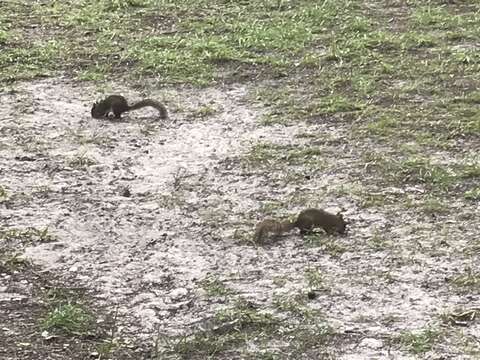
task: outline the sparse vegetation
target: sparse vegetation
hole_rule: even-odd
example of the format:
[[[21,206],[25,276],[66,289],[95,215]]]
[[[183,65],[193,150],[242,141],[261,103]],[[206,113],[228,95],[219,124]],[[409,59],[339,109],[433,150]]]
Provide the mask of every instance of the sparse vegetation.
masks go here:
[[[98,131],[98,130],[91,133],[82,132],[80,131],[76,131],[69,129],[68,133],[79,145],[83,146],[89,144],[93,144],[101,146],[106,146],[110,145],[115,141],[112,139],[106,135]],[[78,157],[82,157],[85,155],[81,153]]]
[[[465,196],[466,199],[471,200],[479,200],[480,198],[480,187],[476,188],[466,191],[464,196]]]
[[[0,1],[0,99],[5,106],[0,111],[0,213],[0,282],[7,282],[5,294],[21,293],[28,302],[0,301],[0,317],[6,336],[0,335],[0,357],[118,358],[117,352],[130,349],[113,334],[90,339],[99,322],[95,309],[65,290],[44,286],[22,249],[30,247],[30,254],[58,254],[66,276],[79,275],[77,280],[101,291],[105,282],[131,312],[125,318],[146,333],[157,320],[162,331],[153,358],[227,358],[264,359],[335,358],[345,356],[374,357],[375,347],[365,346],[355,330],[367,328],[369,338],[386,337],[395,344],[373,343],[394,358],[407,356],[449,358],[478,354],[478,340],[472,335],[479,309],[465,308],[442,315],[442,328],[430,327],[401,332],[405,328],[438,320],[431,299],[448,309],[464,306],[469,295],[479,293],[480,275],[477,268],[480,247],[478,226],[480,103],[479,3],[460,1],[258,0],[245,1],[205,0]],[[350,230],[345,237],[327,235],[320,231],[301,238],[295,230],[272,244],[251,246],[252,224],[262,216],[282,219],[307,207],[345,208]],[[88,122],[87,100],[95,93],[130,91],[142,96],[165,91],[172,122]],[[207,295],[187,302],[168,297],[176,286]],[[409,301],[416,318],[396,305]],[[76,262],[84,263],[84,273],[76,275]],[[199,328],[191,328],[192,318],[199,319]],[[181,143],[188,131],[193,140]],[[135,351],[124,358],[143,357]],[[214,122],[216,136],[208,136]],[[42,338],[43,330],[54,337]],[[142,320],[129,318],[140,313]],[[50,82],[37,78],[54,77]]]
[[[5,252],[0,254],[0,270],[6,271],[10,273],[21,270],[29,266],[30,264],[29,260],[25,258],[22,254],[18,253],[9,253]]]
[[[317,232],[319,233],[314,233],[304,236],[304,242],[305,246],[310,247],[321,247],[322,251],[324,251],[330,255],[330,256],[337,257],[343,254],[347,249],[343,244],[339,243],[337,239],[322,232]]]
[[[421,354],[431,350],[433,346],[440,336],[440,331],[430,328],[417,331],[405,332],[401,334],[399,339],[401,344],[409,349],[412,353],[417,354]]]
[[[193,115],[193,117],[198,118],[198,117],[202,118],[206,118],[213,115],[219,111],[212,106],[210,105],[204,105],[196,110]]]
[[[241,303],[236,307],[217,312],[209,325],[210,330],[200,331],[195,333],[191,336],[183,336],[172,339],[165,339],[167,347],[161,356],[171,355],[175,354],[185,359],[200,355],[207,356],[217,356],[234,347],[239,347],[243,346],[250,341],[254,341],[258,336],[263,337],[271,335],[280,325],[280,320],[270,314],[260,312],[253,308],[251,308],[246,304]]]
[[[376,251],[384,251],[390,248],[391,248],[391,243],[386,236],[381,230],[377,229],[375,229],[372,234],[372,236],[369,240],[368,243],[371,248]]]
[[[283,287],[287,284],[288,280],[288,279],[282,276],[277,276],[273,278],[272,282],[278,287]]]
[[[469,289],[478,289],[480,285],[480,274],[470,267],[467,267],[463,273],[458,275],[451,279],[451,283],[462,289],[468,290]]]
[[[415,156],[410,158],[398,161],[391,158],[386,158],[378,154],[368,162],[374,164],[382,174],[380,178],[396,183],[424,184],[430,188],[442,190],[447,188],[455,182],[455,175],[452,170],[440,165],[432,164],[429,160],[420,158]]]
[[[89,166],[95,164],[95,161],[89,157],[88,156],[85,151],[84,151],[73,157],[68,161],[68,165],[73,168],[80,169],[84,169]]]
[[[440,215],[445,214],[448,212],[448,208],[446,204],[440,199],[435,198],[431,197],[426,199],[425,200],[422,205],[423,211],[427,214],[432,215]]]
[[[215,277],[207,277],[200,282],[200,284],[205,291],[207,295],[212,297],[217,296],[225,296],[230,294],[233,292],[232,290],[227,288],[223,282],[219,279]]]
[[[459,309],[455,312],[445,313],[441,315],[442,320],[446,323],[457,326],[470,326],[473,322],[478,320],[478,317],[480,313],[480,308],[470,308],[466,309]]]
[[[164,350],[158,354],[158,358],[163,358],[175,355],[185,359],[193,356],[218,357],[229,353],[234,348],[241,351],[244,356],[257,357],[258,353],[254,352],[246,346],[250,344],[256,344],[262,349],[270,341],[281,336],[283,345],[280,353],[296,356],[307,350],[315,349],[322,352],[335,335],[330,327],[316,318],[312,318],[309,322],[317,324],[311,328],[303,325],[292,325],[269,313],[257,309],[246,303],[241,301],[235,307],[217,312],[209,325],[209,330],[200,331],[188,336],[182,336],[174,338],[163,338]]]
[[[318,269],[312,268],[307,268],[305,272],[305,276],[307,283],[310,288],[317,289],[322,287],[324,282],[323,277],[321,273]]]
[[[278,145],[267,143],[259,143],[254,145],[244,160],[245,165],[252,168],[259,168],[277,170],[284,168],[287,166],[292,167],[306,167],[319,171],[326,165],[321,148],[315,147],[306,147]]]
[[[5,199],[7,198],[7,191],[4,187],[0,186],[0,202]]]
[[[94,319],[90,313],[85,308],[78,304],[70,303],[63,303],[56,306],[48,312],[42,322],[42,328],[45,330],[60,330],[70,334],[79,335],[87,335],[92,328]]]
[[[19,241],[25,244],[36,242],[50,242],[54,240],[55,236],[53,235],[48,227],[42,228],[38,228],[30,227],[25,229],[9,228],[0,228],[0,242],[2,241],[6,242]]]
[[[26,358],[43,358],[54,357],[64,359],[77,359],[84,358],[86,353],[91,358],[97,354],[103,358],[128,359],[140,354],[131,340],[128,346],[124,346],[128,340],[116,333],[118,324],[111,317],[105,309],[97,306],[94,312],[89,298],[77,288],[65,287],[63,283],[59,283],[53,274],[32,264],[27,267],[17,268],[14,273],[9,274],[6,284],[9,288],[16,286],[16,292],[11,301],[0,303],[0,320],[4,329],[16,329],[11,332],[9,337],[3,337],[1,341],[0,356],[8,359],[10,349],[15,349],[16,353]],[[22,296],[21,307],[15,297]],[[4,279],[4,269],[0,267],[0,273]],[[28,328],[23,331],[23,324],[28,324]]]
[[[326,322],[321,313],[321,312],[308,306],[307,301],[307,294],[302,293],[291,296],[283,296],[285,297],[278,296],[273,299],[273,304],[278,311],[282,312],[287,314],[288,318],[292,318],[291,317],[304,319],[311,322]]]

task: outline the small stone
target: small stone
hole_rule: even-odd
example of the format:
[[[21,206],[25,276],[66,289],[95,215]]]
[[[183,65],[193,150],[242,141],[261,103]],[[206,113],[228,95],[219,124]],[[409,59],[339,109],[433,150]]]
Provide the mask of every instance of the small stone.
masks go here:
[[[153,211],[158,209],[159,207],[160,206],[156,203],[153,202],[149,203],[143,204],[142,209],[145,210]]]
[[[360,342],[360,346],[363,347],[374,349],[379,349],[383,347],[383,342],[380,340],[372,338],[365,338]]]
[[[119,188],[119,190],[120,196],[127,197],[131,197],[131,191],[129,186],[123,186]]]
[[[188,290],[184,288],[179,288],[175,289],[170,292],[170,296],[172,300],[178,300],[187,295],[188,294]]]

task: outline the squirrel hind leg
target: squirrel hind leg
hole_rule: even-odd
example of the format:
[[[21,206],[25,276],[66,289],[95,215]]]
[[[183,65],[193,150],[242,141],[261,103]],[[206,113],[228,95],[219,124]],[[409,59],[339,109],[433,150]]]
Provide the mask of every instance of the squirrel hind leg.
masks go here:
[[[327,227],[325,228],[323,228],[323,229],[327,235],[332,235],[336,232],[332,229]]]

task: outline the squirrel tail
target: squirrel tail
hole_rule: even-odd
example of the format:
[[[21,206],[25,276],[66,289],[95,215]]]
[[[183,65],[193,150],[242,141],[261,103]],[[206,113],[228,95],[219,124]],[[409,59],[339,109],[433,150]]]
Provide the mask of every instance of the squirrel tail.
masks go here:
[[[140,101],[131,106],[129,106],[129,110],[134,110],[149,106],[154,108],[158,110],[160,113],[160,118],[165,119],[168,117],[168,113],[166,107],[161,103],[157,101],[150,99],[147,99]]]

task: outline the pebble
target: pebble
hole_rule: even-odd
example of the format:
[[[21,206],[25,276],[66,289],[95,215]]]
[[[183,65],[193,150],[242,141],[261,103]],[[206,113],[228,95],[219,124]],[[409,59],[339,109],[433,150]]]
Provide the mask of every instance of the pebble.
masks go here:
[[[379,349],[383,347],[383,342],[380,340],[372,338],[365,338],[360,342],[360,346],[363,347],[374,349]]]
[[[185,288],[179,288],[175,289],[170,292],[170,296],[172,300],[178,300],[182,298],[188,294],[188,290]]]

